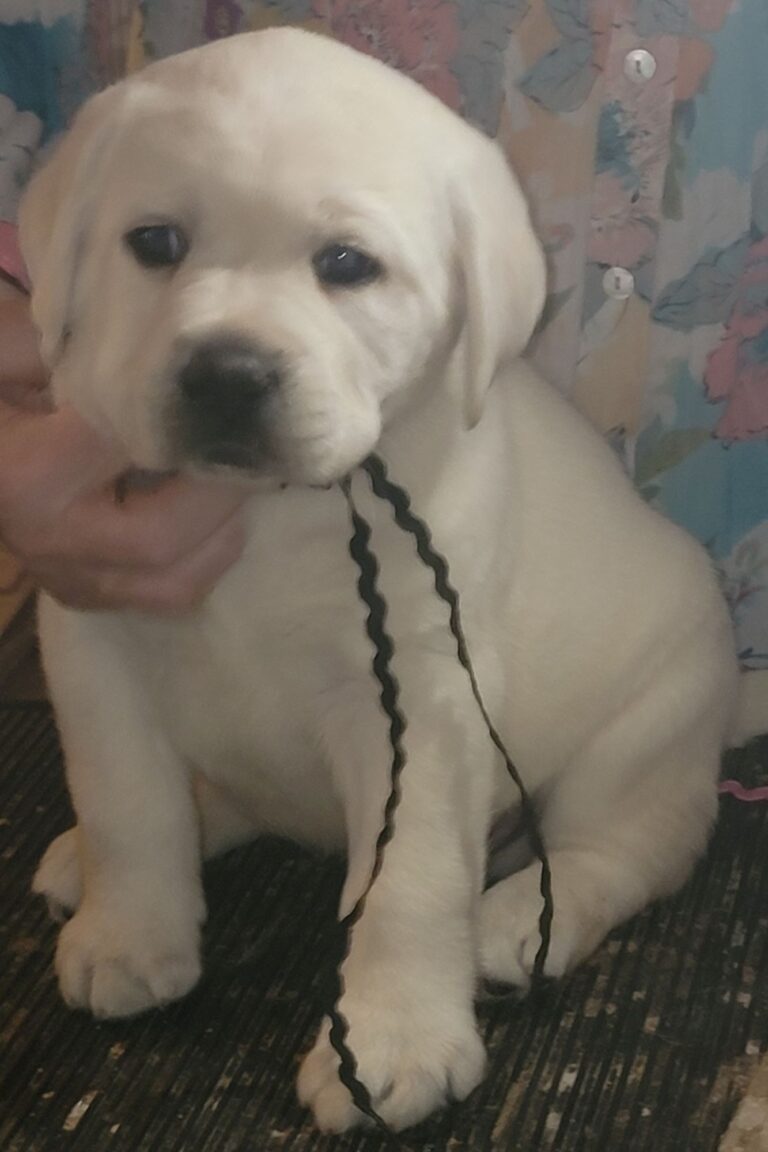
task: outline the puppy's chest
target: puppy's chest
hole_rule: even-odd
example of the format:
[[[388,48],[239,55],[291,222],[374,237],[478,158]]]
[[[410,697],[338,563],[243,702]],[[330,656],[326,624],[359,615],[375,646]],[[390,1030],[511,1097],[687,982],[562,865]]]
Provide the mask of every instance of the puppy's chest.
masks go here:
[[[323,522],[321,501],[319,519],[299,534],[289,516],[286,523],[255,523],[244,558],[221,583],[205,609],[193,619],[169,623],[161,629],[148,629],[138,644],[139,672],[153,688],[163,726],[185,761],[218,782],[272,810],[279,830],[296,832],[281,815],[282,810],[311,807],[302,823],[326,825],[331,815],[318,811],[319,797],[332,791],[328,759],[323,744],[323,720],[328,698],[341,686],[370,676],[370,652],[364,630],[364,611],[356,592],[354,571],[346,551],[346,523],[342,504],[336,526]],[[311,838],[327,839],[321,826],[317,836],[308,828]]]
[[[255,514],[245,556],[218,587],[205,610],[192,620],[174,623],[145,637],[141,647],[146,676],[154,685],[165,726],[183,758],[210,777],[276,811],[277,829],[296,834],[280,814],[310,806],[302,820],[313,839],[326,839],[321,827],[317,834],[308,826],[332,823],[331,800],[326,813],[318,810],[318,797],[333,795],[329,730],[343,714],[355,729],[370,709],[378,718],[377,687],[371,673],[372,648],[365,631],[366,607],[358,594],[358,573],[348,554],[350,525],[340,492],[312,494],[302,501],[276,500],[267,513]],[[379,584],[390,605],[386,623],[395,636],[399,651],[435,630],[447,640],[446,609],[435,600],[430,575],[419,565],[412,543],[395,530],[388,515],[375,525],[374,542],[380,563]],[[370,757],[370,735],[360,756]]]
[[[363,656],[354,652],[358,621],[354,622],[351,635],[339,606],[276,602],[267,607],[255,593],[248,597],[229,597],[196,622],[175,630],[146,654],[167,715],[182,730],[194,733],[198,749],[208,741],[233,754],[241,747],[252,751],[262,745],[294,749],[311,727],[312,701],[327,687],[340,666]]]
[[[245,629],[242,625],[228,643],[223,636],[210,637],[207,628],[178,635],[151,671],[163,728],[185,764],[227,790],[256,815],[264,829],[330,848],[341,842],[341,811],[315,721],[313,699],[325,680],[321,664],[306,652],[302,658],[287,653],[293,646],[287,637],[281,646],[275,631],[255,626]]]

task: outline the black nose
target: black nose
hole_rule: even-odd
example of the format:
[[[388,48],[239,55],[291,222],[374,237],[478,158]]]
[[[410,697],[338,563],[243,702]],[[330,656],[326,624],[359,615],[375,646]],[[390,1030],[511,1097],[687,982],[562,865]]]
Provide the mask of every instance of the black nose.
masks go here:
[[[212,463],[252,466],[263,447],[264,429],[269,407],[281,383],[277,356],[241,339],[226,336],[206,342],[194,349],[178,374],[179,416],[185,448],[195,456]]]
[[[179,373],[178,384],[184,401],[201,409],[210,409],[223,417],[230,415],[234,418],[240,418],[247,415],[278,387],[279,375],[275,356],[264,352],[245,342],[226,337],[201,345],[195,349]]]

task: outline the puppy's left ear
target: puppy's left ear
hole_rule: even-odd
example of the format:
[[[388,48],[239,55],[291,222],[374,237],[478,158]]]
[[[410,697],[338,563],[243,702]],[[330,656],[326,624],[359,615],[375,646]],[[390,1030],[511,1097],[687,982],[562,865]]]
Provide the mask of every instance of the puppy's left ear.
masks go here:
[[[467,428],[475,427],[481,416],[485,395],[499,371],[522,353],[533,332],[544,303],[546,277],[544,255],[534,234],[524,196],[500,149],[489,141],[478,138],[471,169],[453,191],[453,209],[464,304],[462,343],[464,350],[464,415]]]
[[[106,162],[104,145],[106,129],[104,114],[112,99],[113,88],[90,99],[76,117],[74,124],[50,158],[32,179],[21,201],[19,220],[20,247],[32,282],[32,313],[41,334],[41,352],[46,363],[51,367],[58,357],[70,324],[76,285],[76,274],[89,222],[93,214],[98,176]]]

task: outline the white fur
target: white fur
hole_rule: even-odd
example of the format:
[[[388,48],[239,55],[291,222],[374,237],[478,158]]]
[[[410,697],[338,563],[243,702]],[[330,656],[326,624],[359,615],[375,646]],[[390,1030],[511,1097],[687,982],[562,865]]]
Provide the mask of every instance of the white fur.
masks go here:
[[[292,370],[280,401],[276,456],[250,502],[248,549],[201,610],[178,621],[69,611],[43,597],[40,631],[79,824],[45,856],[34,885],[60,906],[78,908],[60,937],[57,965],[64,998],[104,1016],[137,1011],[185,993],[199,972],[200,859],[267,829],[349,854],[344,912],[367,882],[388,785],[389,753],[348,547],[349,517],[339,488],[307,487],[335,481],[376,446],[427,522],[461,593],[466,632],[486,702],[531,793],[539,798],[553,876],[555,915],[549,971],[558,976],[588,953],[615,924],[681,883],[704,846],[715,812],[719,756],[734,715],[737,675],[729,621],[704,552],[639,500],[609,448],[570,406],[518,359],[542,305],[543,268],[520,193],[496,149],[404,78],[330,41],[295,32],[275,31],[222,42],[155,66],[96,99],[29,194],[21,224],[57,396],[121,437],[139,466],[180,467],[163,415],[183,351],[203,335],[229,330],[281,348]],[[533,863],[482,894],[489,826],[518,799],[483,729],[427,571],[357,472],[353,494],[372,524],[409,731],[397,827],[343,972],[351,1044],[377,1109],[396,1128],[418,1121],[450,1096],[466,1096],[483,1072],[472,1001],[479,975],[527,983],[538,943],[538,869]],[[368,245],[389,269],[383,281],[330,294],[314,283],[309,260],[321,241],[339,236]],[[341,1131],[357,1120],[323,1030],[301,1072],[298,1090],[322,1127]],[[137,222],[167,217],[184,222],[193,237],[188,258],[174,275],[138,268],[119,238]]]

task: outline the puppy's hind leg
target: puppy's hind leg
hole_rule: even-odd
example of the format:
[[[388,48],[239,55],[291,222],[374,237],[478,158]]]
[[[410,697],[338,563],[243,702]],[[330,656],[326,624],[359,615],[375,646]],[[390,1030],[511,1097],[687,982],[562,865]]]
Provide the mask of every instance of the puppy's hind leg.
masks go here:
[[[724,724],[719,701],[682,733],[639,750],[638,732],[646,727],[633,711],[599,739],[572,765],[554,790],[543,813],[542,828],[551,867],[554,916],[545,973],[558,978],[593,951],[609,931],[653,900],[674,891],[685,879],[704,847],[716,812],[716,788]],[[536,861],[522,871],[499,882],[482,896],[479,925],[481,970],[487,978],[527,987],[540,943],[539,918],[541,910],[540,865]]]

